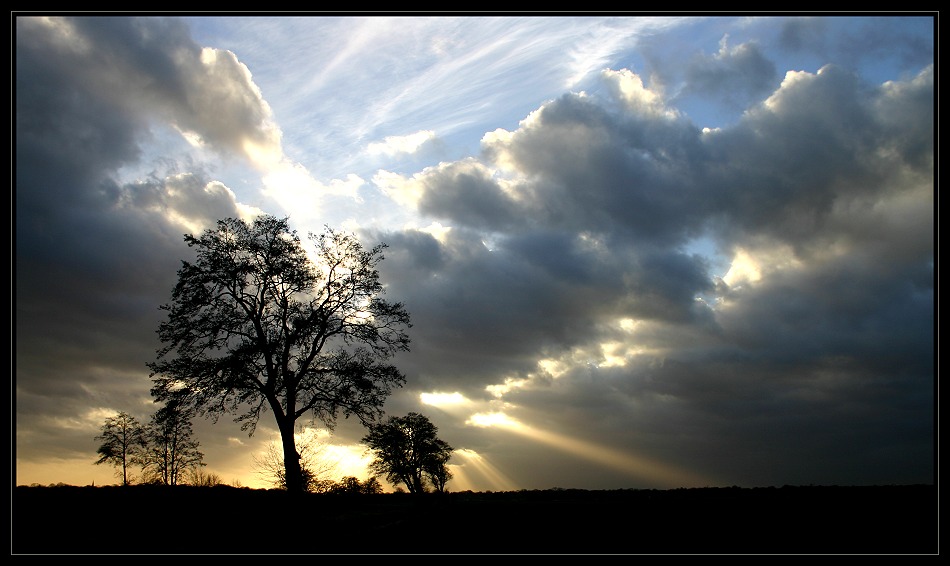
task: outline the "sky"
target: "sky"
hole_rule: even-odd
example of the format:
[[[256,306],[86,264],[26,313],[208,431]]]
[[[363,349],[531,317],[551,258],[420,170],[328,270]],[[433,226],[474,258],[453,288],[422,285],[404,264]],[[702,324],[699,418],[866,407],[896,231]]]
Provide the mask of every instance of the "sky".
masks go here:
[[[386,400],[386,415],[424,414],[453,449],[448,490],[643,489],[724,486],[933,484],[936,466],[935,173],[935,14],[521,14],[93,15],[13,14],[12,367],[14,484],[117,484],[113,468],[94,465],[104,420],[122,410],[145,422],[155,410],[148,367],[161,345],[156,334],[182,262],[194,256],[183,240],[227,217],[285,216],[303,239],[327,226],[355,234],[365,245],[386,244],[379,270],[387,301],[402,302],[412,317],[410,350],[392,359],[407,381]],[[233,485],[270,487],[258,463],[278,436],[269,412],[251,437],[228,417],[192,422],[208,472]],[[301,439],[332,455],[336,476],[368,477],[363,425],[342,419],[333,430],[299,420]]]

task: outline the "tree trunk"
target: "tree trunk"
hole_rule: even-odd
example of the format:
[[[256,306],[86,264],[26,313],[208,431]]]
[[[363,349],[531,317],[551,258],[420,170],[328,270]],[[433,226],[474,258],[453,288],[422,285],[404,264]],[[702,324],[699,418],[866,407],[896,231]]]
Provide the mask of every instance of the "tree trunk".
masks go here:
[[[287,491],[293,493],[302,493],[306,491],[306,487],[304,484],[300,461],[301,457],[295,446],[294,431],[294,424],[292,421],[288,423],[282,422],[279,425],[283,450],[285,473],[285,481]]]

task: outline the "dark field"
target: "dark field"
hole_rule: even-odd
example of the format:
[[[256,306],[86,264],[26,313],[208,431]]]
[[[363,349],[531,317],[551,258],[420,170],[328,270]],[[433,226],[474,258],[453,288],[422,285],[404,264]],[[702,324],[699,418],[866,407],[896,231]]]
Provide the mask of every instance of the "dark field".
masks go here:
[[[217,487],[15,487],[12,496],[12,554],[21,554],[561,554],[615,555],[620,554],[881,554],[938,555],[938,512],[937,487],[927,486],[728,488],[660,490],[549,490],[506,492],[464,492],[415,496],[407,494],[353,495],[309,494],[297,500],[280,491]]]

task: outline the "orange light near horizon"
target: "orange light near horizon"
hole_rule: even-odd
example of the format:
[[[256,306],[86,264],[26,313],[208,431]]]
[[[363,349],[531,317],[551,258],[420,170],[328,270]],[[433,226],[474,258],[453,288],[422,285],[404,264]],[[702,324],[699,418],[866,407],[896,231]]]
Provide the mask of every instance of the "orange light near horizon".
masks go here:
[[[461,464],[449,464],[454,477],[455,485],[453,490],[460,491],[468,490],[483,491],[487,488],[480,487],[487,481],[490,491],[511,491],[517,488],[516,484],[485,458],[472,449],[457,449],[452,454],[460,457],[465,461]]]
[[[529,426],[501,412],[474,414],[465,422],[474,426],[501,428],[572,454],[603,464],[638,478],[647,480],[657,485],[669,488],[686,487],[701,487],[716,485],[710,479],[689,471],[680,469],[658,461],[609,448],[588,442]]]

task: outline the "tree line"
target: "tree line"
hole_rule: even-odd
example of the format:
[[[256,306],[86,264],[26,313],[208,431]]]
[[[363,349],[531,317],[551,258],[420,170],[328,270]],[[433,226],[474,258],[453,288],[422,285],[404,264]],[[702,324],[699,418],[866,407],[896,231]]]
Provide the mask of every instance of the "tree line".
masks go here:
[[[173,485],[204,465],[196,442],[191,439],[191,418],[200,415],[215,420],[227,413],[252,437],[262,414],[271,411],[281,437],[281,461],[276,478],[280,487],[300,494],[320,488],[319,476],[306,466],[295,439],[298,421],[319,422],[332,431],[339,417],[355,417],[368,429],[363,441],[375,455],[369,469],[411,492],[443,491],[452,476],[447,466],[453,448],[437,437],[437,429],[426,416],[416,413],[384,419],[383,404],[395,388],[403,386],[407,378],[388,360],[409,348],[410,315],[402,303],[385,301],[377,267],[387,246],[381,243],[367,250],[354,235],[338,232],[327,226],[321,234],[308,234],[313,248],[310,254],[295,231],[289,228],[289,219],[262,214],[251,221],[233,218],[222,219],[198,236],[185,233],[184,242],[196,252],[192,261],[182,261],[169,303],[158,306],[168,314],[157,329],[161,344],[155,361],[149,363],[153,399],[165,404],[143,428],[126,412],[107,420],[102,429],[99,463],[113,464],[127,486],[129,466],[141,465],[145,479]]]
[[[115,416],[106,419],[96,440],[102,442],[97,451],[100,457],[95,463],[114,465],[123,485],[130,485],[135,479],[130,468],[141,467],[142,483],[160,483],[166,485],[178,485],[189,473],[193,481],[201,476],[199,470],[203,463],[203,455],[198,449],[199,443],[192,438],[192,428],[189,409],[177,403],[170,403],[154,413],[147,424],[142,424],[128,412],[120,412]]]
[[[447,483],[453,476],[447,465],[453,450],[448,443],[438,438],[436,426],[424,415],[412,412],[403,417],[390,417],[382,422],[371,424],[362,441],[375,456],[368,468],[375,474],[363,481],[353,476],[345,476],[338,482],[326,476],[334,469],[331,463],[309,455],[300,459],[305,492],[313,493],[383,493],[383,487],[376,475],[382,475],[398,490],[404,489],[410,493],[445,492]],[[173,404],[158,410],[147,424],[142,424],[131,414],[123,412],[106,419],[96,440],[102,443],[96,452],[101,456],[95,463],[113,465],[123,485],[132,485],[137,479],[130,469],[141,467],[141,483],[159,484],[172,486],[181,484],[212,486],[223,483],[218,475],[201,472],[204,455],[198,450],[199,442],[194,441],[189,409]],[[273,452],[254,461],[275,488],[287,489],[285,470]],[[305,452],[313,447],[305,446],[300,449]]]

